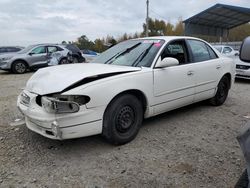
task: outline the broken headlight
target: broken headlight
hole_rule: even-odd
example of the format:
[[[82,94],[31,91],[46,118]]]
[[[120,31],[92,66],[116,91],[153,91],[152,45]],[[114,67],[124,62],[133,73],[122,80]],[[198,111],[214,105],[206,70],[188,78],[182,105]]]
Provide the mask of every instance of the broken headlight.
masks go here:
[[[60,95],[53,95],[53,97],[48,97],[44,96],[41,98],[41,102],[43,107],[47,112],[52,113],[71,113],[78,112],[80,108],[80,105],[86,104],[91,99],[87,96],[73,95],[66,96]]]

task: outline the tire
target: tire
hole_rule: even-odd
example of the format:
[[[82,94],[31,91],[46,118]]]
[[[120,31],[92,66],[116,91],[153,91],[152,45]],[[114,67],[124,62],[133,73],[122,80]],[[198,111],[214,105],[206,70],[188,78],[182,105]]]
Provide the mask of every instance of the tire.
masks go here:
[[[247,170],[248,169],[244,170],[241,176],[237,182],[235,186],[235,188],[248,188],[249,180],[248,179],[248,175]]]
[[[64,64],[68,64],[68,62],[67,58],[62,58],[64,59],[61,59],[59,63],[60,65]]]
[[[15,61],[12,65],[11,67],[11,71],[14,73],[18,74],[22,74],[26,72],[27,72],[28,67],[26,63],[27,62],[21,61]]]
[[[77,57],[73,57],[73,59],[72,63],[79,63],[78,58]]]
[[[104,114],[103,123],[103,130],[102,135],[111,143],[116,145],[120,145],[125,144],[131,141],[135,138],[139,131],[143,118],[143,110],[142,103],[134,96],[130,94],[126,94],[114,99],[108,106]]]
[[[209,100],[211,101],[209,101],[211,105],[215,106],[219,106],[223,104],[227,98],[230,86],[230,82],[228,78],[229,77],[223,76],[218,85],[216,95],[214,97]]]

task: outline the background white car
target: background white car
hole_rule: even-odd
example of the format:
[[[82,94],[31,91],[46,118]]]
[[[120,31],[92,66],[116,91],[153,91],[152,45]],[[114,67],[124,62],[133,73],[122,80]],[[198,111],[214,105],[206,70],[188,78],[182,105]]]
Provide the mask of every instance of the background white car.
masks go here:
[[[242,61],[239,59],[235,61],[236,63],[236,78],[250,79],[250,63]]]
[[[224,55],[226,55],[226,56],[234,58],[236,55],[238,58],[239,54],[239,51],[235,50],[230,46],[220,45],[214,45],[214,46],[218,51]]]
[[[235,65],[231,59],[223,56],[217,52],[205,41],[189,37],[152,37],[126,41],[118,44],[99,55],[92,63],[56,66],[39,70],[30,78],[23,92],[19,95],[17,103],[19,108],[24,115],[27,127],[32,130],[46,137],[54,139],[67,139],[101,134],[111,142],[115,144],[124,144],[135,138],[141,126],[143,119],[196,102],[209,99],[210,103],[216,106],[221,105],[225,102],[235,74]]]

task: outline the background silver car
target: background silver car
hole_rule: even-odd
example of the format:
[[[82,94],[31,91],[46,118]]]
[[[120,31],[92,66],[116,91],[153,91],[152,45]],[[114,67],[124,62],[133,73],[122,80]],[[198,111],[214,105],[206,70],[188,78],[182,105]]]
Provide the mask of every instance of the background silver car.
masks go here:
[[[63,51],[67,52],[62,54],[66,54],[65,56],[61,56],[59,60],[59,64],[64,64],[63,62],[67,61],[67,55],[69,51],[69,50],[60,45],[52,44],[39,44],[37,45],[32,45],[16,53],[15,53],[0,55],[0,69],[14,72],[15,73],[19,73],[19,74],[27,72],[27,70],[31,69],[35,69],[48,66],[48,61],[50,60],[51,54],[57,52]]]

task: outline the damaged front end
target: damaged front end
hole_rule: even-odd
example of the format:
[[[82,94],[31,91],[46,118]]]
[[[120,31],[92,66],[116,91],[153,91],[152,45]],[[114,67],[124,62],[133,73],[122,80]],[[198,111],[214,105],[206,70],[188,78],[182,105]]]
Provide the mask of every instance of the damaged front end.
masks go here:
[[[80,95],[64,95],[57,93],[55,94],[41,95],[24,90],[18,97],[17,105],[19,109],[23,114],[25,118],[25,122],[27,127],[31,130],[44,136],[53,139],[58,139],[58,140],[74,138],[91,135],[97,132],[99,133],[101,129],[101,120],[99,110],[97,108],[95,113],[92,109],[87,109],[86,105],[90,100],[90,96]]]

